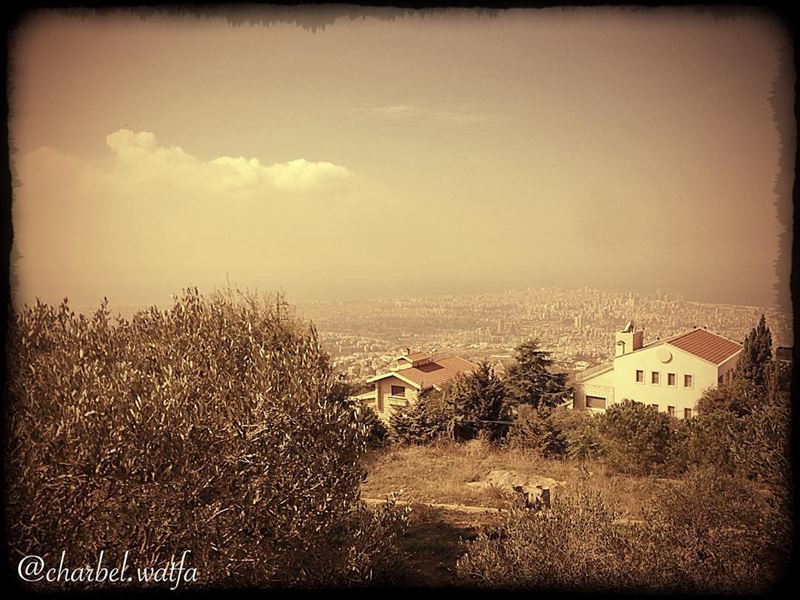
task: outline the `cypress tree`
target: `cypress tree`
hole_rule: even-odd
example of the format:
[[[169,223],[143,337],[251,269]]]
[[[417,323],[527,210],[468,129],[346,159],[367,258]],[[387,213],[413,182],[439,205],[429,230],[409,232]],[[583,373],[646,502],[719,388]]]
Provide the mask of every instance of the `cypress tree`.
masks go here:
[[[770,386],[774,366],[772,356],[772,338],[771,333],[766,323],[765,317],[762,313],[759,323],[745,338],[742,351],[737,366],[737,376],[753,384],[757,397],[766,400]]]

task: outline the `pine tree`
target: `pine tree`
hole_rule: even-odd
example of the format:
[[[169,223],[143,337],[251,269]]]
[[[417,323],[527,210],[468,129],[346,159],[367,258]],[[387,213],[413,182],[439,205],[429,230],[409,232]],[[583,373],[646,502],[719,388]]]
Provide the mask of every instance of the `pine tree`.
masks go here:
[[[566,384],[566,373],[551,373],[552,361],[548,352],[540,350],[538,340],[532,340],[519,345],[515,352],[516,363],[509,368],[505,381],[511,401],[515,404],[527,404],[537,407],[553,407],[561,404],[570,398],[571,391]]]
[[[497,439],[503,435],[505,427],[496,423],[487,423],[483,421],[497,421],[505,416],[506,392],[503,382],[495,373],[493,367],[484,361],[479,364],[478,369],[468,375],[459,377],[448,391],[447,399],[454,416],[454,437],[459,440],[473,439],[482,431],[488,431],[491,439]]]
[[[416,403],[393,412],[390,417],[391,435],[394,440],[402,443],[413,444],[424,444],[429,443],[441,437],[452,437],[452,431],[453,427],[451,410],[438,391],[429,389],[421,393]]]
[[[737,366],[737,376],[749,382],[753,385],[758,397],[766,400],[769,392],[773,375],[774,365],[772,357],[772,337],[763,313],[757,327],[751,330],[744,342]]]

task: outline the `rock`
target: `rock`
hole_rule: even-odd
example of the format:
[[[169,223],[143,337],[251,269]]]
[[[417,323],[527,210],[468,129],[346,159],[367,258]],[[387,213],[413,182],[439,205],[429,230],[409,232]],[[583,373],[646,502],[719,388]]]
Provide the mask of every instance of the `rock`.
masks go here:
[[[484,487],[491,486],[521,495],[525,503],[526,508],[537,510],[550,507],[551,497],[551,491],[563,483],[551,478],[536,476],[526,476],[511,470],[492,470],[480,481],[467,483],[471,487]]]
[[[546,508],[550,508],[550,503],[551,493],[549,487],[545,487],[537,485],[533,487],[525,486],[515,486],[515,491],[521,494],[525,503],[525,507],[537,511]]]

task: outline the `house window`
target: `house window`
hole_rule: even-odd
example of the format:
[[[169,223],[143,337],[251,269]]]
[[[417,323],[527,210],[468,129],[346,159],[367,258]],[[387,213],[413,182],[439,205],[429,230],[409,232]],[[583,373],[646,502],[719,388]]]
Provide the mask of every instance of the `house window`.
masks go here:
[[[606,408],[606,398],[602,397],[592,396],[586,395],[586,408],[598,408],[602,409]]]
[[[732,376],[732,370],[728,370],[726,374],[726,382],[729,383],[731,382]]]
[[[650,404],[649,407],[652,411],[657,412],[658,412],[659,408],[659,405],[657,404]]]
[[[685,408],[684,411],[684,418],[687,419],[691,418],[692,416],[692,409],[690,408]]]
[[[723,385],[724,381],[724,379],[723,375],[719,375],[718,380],[718,386],[719,386]]]
[[[667,385],[670,386],[675,386],[676,384],[676,374],[674,373],[668,373]]]
[[[658,372],[651,372],[651,383],[657,385],[660,383],[660,373]]]
[[[685,388],[689,388],[693,387],[693,376],[689,374],[685,374],[684,377],[684,386]]]
[[[667,410],[668,414],[669,415],[674,417],[676,413],[676,410],[674,406],[668,406]]]
[[[642,370],[636,370],[636,375],[635,375],[637,384],[638,383],[643,383],[644,379],[644,371]]]
[[[406,389],[404,386],[400,386],[392,385],[391,388],[391,396],[405,397],[405,393]]]

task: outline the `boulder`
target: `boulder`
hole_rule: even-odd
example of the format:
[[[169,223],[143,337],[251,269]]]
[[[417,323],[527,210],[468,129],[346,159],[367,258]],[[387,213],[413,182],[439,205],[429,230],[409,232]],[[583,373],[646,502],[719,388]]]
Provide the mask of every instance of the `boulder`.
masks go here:
[[[548,477],[522,475],[516,471],[506,470],[492,470],[480,481],[466,484],[472,487],[486,487],[491,486],[503,490],[520,494],[524,501],[526,508],[537,510],[550,507],[551,497],[551,491],[563,483]]]

